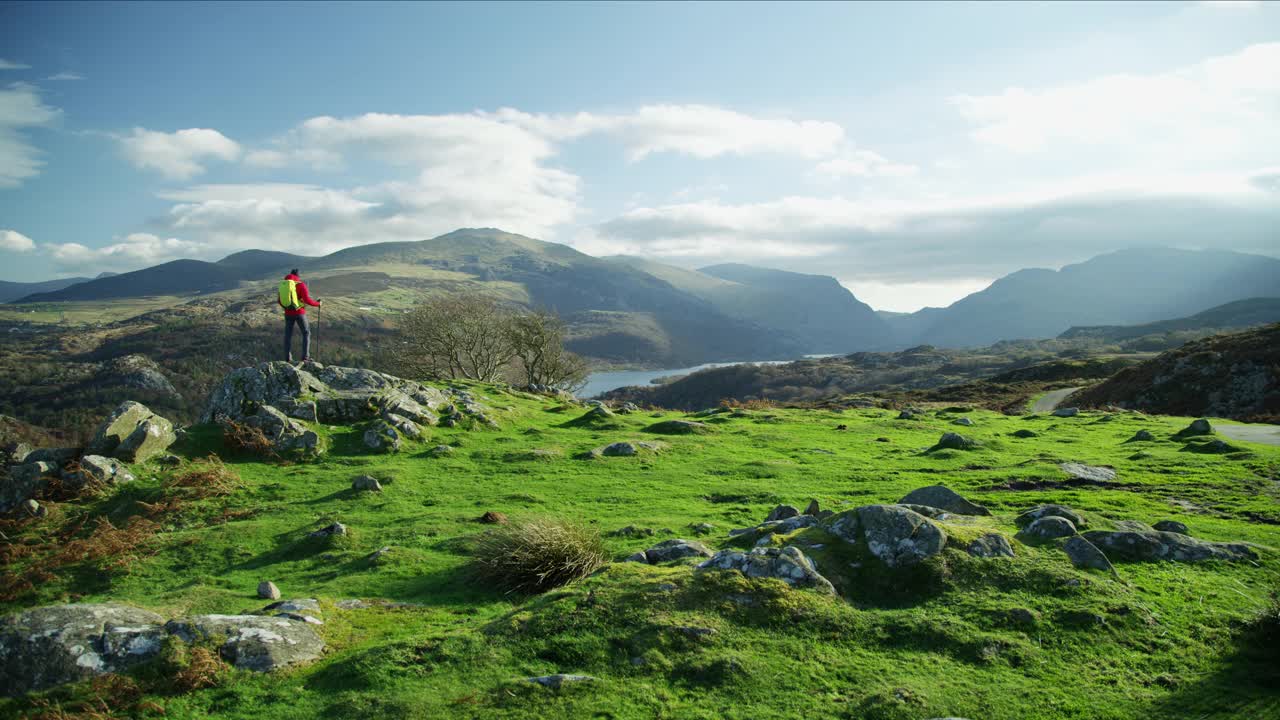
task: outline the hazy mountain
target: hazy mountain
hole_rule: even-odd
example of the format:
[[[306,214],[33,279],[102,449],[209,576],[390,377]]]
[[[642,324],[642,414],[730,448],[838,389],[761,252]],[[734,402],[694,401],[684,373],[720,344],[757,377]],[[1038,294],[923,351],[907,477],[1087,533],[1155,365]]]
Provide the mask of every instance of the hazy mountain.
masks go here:
[[[69,278],[29,283],[21,282],[0,281],[0,303],[12,302],[31,294],[57,291],[79,283],[87,282],[90,278],[80,277]]]
[[[89,301],[154,296],[204,294],[237,288],[246,274],[235,268],[197,260],[177,260],[148,268],[83,282],[55,291],[30,294],[20,298],[17,302],[46,302]]]
[[[1280,297],[1254,298],[1227,303],[1188,317],[1136,325],[1114,326],[1091,326],[1073,327],[1060,335],[1062,339],[1090,338],[1111,341],[1122,341],[1152,335],[1191,331],[1219,331],[1246,328],[1280,321]]]
[[[987,345],[1003,339],[1055,337],[1074,326],[1136,324],[1189,316],[1213,307],[1238,300],[1275,295],[1280,285],[1280,259],[1222,251],[1193,251],[1153,248],[1125,250],[1100,256],[1059,270],[1029,269],[1015,272],[943,309],[925,309],[906,320],[899,318],[889,321],[897,327],[900,344],[927,343],[940,346],[959,347]]]
[[[225,257],[215,263],[221,266],[238,270],[247,278],[282,276],[292,269],[316,258],[275,251],[245,250]]]

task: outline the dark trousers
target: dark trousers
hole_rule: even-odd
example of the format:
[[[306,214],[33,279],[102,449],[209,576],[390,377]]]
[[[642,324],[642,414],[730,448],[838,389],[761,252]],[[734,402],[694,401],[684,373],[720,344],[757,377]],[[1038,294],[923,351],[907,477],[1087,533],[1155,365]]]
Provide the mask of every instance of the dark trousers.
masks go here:
[[[302,341],[302,359],[309,359],[310,353],[310,329],[306,315],[285,315],[284,353],[286,361],[292,361],[292,354],[291,349],[294,326],[297,325],[300,329]]]

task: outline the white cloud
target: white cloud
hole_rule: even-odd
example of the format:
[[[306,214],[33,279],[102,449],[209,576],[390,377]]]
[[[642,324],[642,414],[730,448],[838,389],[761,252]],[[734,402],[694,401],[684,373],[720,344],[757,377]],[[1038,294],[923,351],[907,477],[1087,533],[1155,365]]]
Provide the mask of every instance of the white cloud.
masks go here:
[[[713,106],[664,104],[643,106],[630,114],[612,115],[581,113],[570,115],[533,115],[510,109],[499,110],[493,117],[520,126],[549,139],[565,140],[593,133],[606,133],[619,137],[627,148],[629,159],[639,160],[653,153],[672,152],[706,159],[726,155],[773,153],[816,158],[835,152],[844,138],[843,127],[831,122],[759,117]]]
[[[84,76],[78,73],[64,71],[48,77],[47,80],[54,81],[76,81],[83,80]]]
[[[40,246],[49,254],[59,271],[97,274],[105,270],[123,272],[184,258],[199,257],[207,254],[207,249],[199,243],[173,238],[164,238],[148,233],[133,233],[118,241],[100,248],[90,248],[80,243],[47,243]]]
[[[19,232],[12,230],[0,230],[0,249],[15,252],[29,252],[35,249],[36,246],[33,240]]]
[[[136,127],[131,135],[118,137],[126,157],[138,168],[155,170],[167,178],[181,180],[190,178],[205,172],[203,161],[212,159],[234,162],[242,152],[239,144],[215,130],[198,128],[185,129],[170,133],[159,132]]]
[[[849,150],[837,157],[819,163],[815,169],[817,173],[832,179],[839,179],[847,177],[902,177],[914,175],[919,171],[915,165],[891,162],[877,153],[866,150]]]
[[[1141,244],[1223,248],[1275,254],[1274,228],[1280,227],[1280,195],[1273,171],[1234,176],[1091,178],[1003,195],[905,200],[896,198],[792,197],[761,203],[728,204],[716,201],[637,208],[590,229],[572,244],[589,253],[643,255],[694,266],[733,259],[840,277],[851,288],[866,281],[881,289],[907,282],[941,286],[999,275],[1027,266],[1061,265],[1115,249]],[[909,305],[907,287],[898,305]]]
[[[40,151],[30,143],[23,131],[28,128],[49,126],[60,117],[61,111],[43,103],[35,87],[22,83],[16,83],[0,90],[0,188],[11,188],[20,186],[25,179],[38,175],[44,163],[40,158]]]
[[[30,65],[15,62],[0,58],[0,71],[5,70],[19,70],[30,69]]]
[[[1280,43],[1255,44],[1231,55],[1216,57],[1173,71],[1146,75],[1124,74],[1111,75],[1076,84],[1043,89],[1009,88],[997,95],[957,95],[950,100],[974,126],[973,137],[980,142],[1020,152],[1043,151],[1069,145],[1119,146],[1126,149],[1157,148],[1164,152],[1219,155],[1227,151],[1245,152],[1280,147],[1280,123],[1276,122],[1280,102]]]

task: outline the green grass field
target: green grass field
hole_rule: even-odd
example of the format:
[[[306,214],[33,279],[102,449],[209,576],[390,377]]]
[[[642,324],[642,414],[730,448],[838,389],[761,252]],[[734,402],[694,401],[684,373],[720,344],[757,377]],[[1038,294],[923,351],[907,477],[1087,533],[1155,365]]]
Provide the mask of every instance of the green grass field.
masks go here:
[[[263,608],[255,593],[260,580],[273,580],[286,598],[315,597],[322,603],[327,654],[314,664],[270,676],[226,669],[217,687],[173,694],[149,685],[145,697],[114,706],[121,716],[257,718],[927,718],[955,716],[977,719],[1280,718],[1280,656],[1246,623],[1270,606],[1280,579],[1280,448],[1245,444],[1229,455],[1196,453],[1171,438],[1189,419],[1088,413],[1072,418],[967,412],[976,425],[960,429],[943,413],[902,421],[886,410],[756,410],[713,418],[709,435],[662,437],[666,449],[648,456],[584,459],[575,456],[615,441],[656,439],[642,428],[680,412],[620,415],[609,429],[565,426],[585,409],[481,386],[501,430],[429,429],[430,438],[395,456],[367,455],[355,427],[321,427],[331,452],[315,463],[275,464],[227,456],[241,486],[229,495],[198,500],[159,520],[161,527],[125,568],[90,562],[71,565],[1,606],[6,611],[56,602],[124,601],[173,617],[189,613],[242,613]],[[617,560],[671,537],[695,538],[689,526],[709,521],[716,529],[702,540],[714,549],[731,546],[727,530],[757,524],[780,502],[802,507],[812,498],[831,510],[896,501],[914,488],[941,483],[990,508],[993,516],[942,524],[957,539],[993,529],[1013,538],[1016,513],[1046,501],[1071,505],[1099,528],[1120,520],[1185,522],[1197,538],[1256,543],[1259,563],[1117,563],[1118,575],[1074,569],[1060,549],[1014,542],[1015,559],[978,559],[950,546],[943,554],[941,586],[917,591],[909,584],[863,589],[842,600],[732,573],[694,573],[689,565],[613,564],[589,579],[535,597],[507,596],[476,582],[469,570],[471,540],[487,528],[475,521],[485,511],[505,512],[513,521],[549,515],[597,527]],[[163,496],[162,481],[222,449],[213,429],[196,429],[183,449],[183,468],[138,467],[139,481],[99,497],[55,505],[49,519],[5,531],[22,543],[46,538],[84,517],[105,516],[120,528]],[[104,690],[84,684],[0,703],[0,716],[17,717],[85,702]],[[1110,465],[1119,473],[1114,487],[996,488],[1063,481],[1062,461]],[[518,679],[555,673],[585,673],[598,680],[554,691]],[[975,451],[922,452],[953,429],[984,443]],[[306,534],[336,520],[350,527],[349,537],[312,541]],[[344,610],[334,604],[349,598],[382,599],[408,606]],[[367,472],[383,480],[382,493],[354,493],[351,478]],[[654,529],[653,537],[609,536],[623,526]],[[440,443],[455,446],[449,457],[429,458],[424,450]],[[1124,443],[1140,428],[1153,432],[1156,442]],[[1032,622],[1015,623],[1008,611],[1029,609]],[[37,555],[7,569],[20,576]],[[818,551],[819,572],[836,560]],[[1039,437],[1011,437],[1025,428]]]

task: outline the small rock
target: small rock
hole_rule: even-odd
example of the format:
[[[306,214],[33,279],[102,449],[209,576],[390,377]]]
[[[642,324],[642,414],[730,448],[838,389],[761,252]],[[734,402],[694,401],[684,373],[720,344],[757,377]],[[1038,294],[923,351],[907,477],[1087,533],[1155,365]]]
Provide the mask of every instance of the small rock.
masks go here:
[[[1116,479],[1116,470],[1107,467],[1091,466],[1075,462],[1067,462],[1059,465],[1061,469],[1074,479],[1092,482],[1109,482]]]
[[[561,689],[567,685],[596,681],[596,678],[588,675],[566,674],[557,674],[553,675],[526,678],[526,681],[556,690]]]
[[[1125,442],[1127,442],[1155,441],[1155,437],[1152,433],[1144,429],[1136,432],[1135,435]]]
[[[1210,435],[1214,432],[1211,425],[1208,420],[1202,418],[1194,421],[1187,427],[1177,433],[1174,437],[1188,437]]]
[[[902,420],[910,420],[915,418],[915,414],[909,410],[902,410],[897,417],[897,419]]]
[[[820,510],[819,502],[815,499],[811,499],[803,514],[812,516],[816,516],[819,514]]]
[[[309,533],[309,537],[314,537],[321,538],[333,536],[340,536],[348,534],[348,528],[340,522],[335,522],[323,528]]]
[[[378,562],[392,551],[391,546],[385,546],[365,556],[366,558],[372,562],[377,563]]]
[[[601,455],[609,457],[628,457],[638,455],[638,448],[633,444],[629,442],[616,442],[604,447],[600,452]]]
[[[656,532],[651,528],[644,528],[632,525],[630,525],[608,533],[612,536],[621,537],[652,537]]]
[[[711,557],[712,553],[706,546],[699,542],[682,539],[673,539],[659,543],[645,551],[644,554],[650,564],[662,563],[690,557]]]
[[[929,449],[929,452],[943,449],[970,450],[976,448],[978,443],[957,433],[948,432],[943,434],[937,443]]]
[[[277,586],[272,581],[263,581],[259,583],[257,590],[258,597],[263,599],[276,600],[280,599],[281,594]]]
[[[1074,417],[1080,414],[1079,408],[1071,407],[1069,408],[1060,408],[1053,411],[1051,415],[1058,417]]]
[[[990,516],[989,510],[983,506],[973,503],[942,484],[915,489],[900,500],[898,504],[917,504],[941,509],[952,513],[965,515]]]
[[[1039,619],[1039,614],[1032,610],[1024,608],[1014,608],[1007,612],[1008,619],[1016,624],[1027,626],[1035,625]]]
[[[1153,528],[1158,531],[1178,533],[1184,535],[1189,535],[1189,531],[1186,525],[1180,522],[1171,520],[1163,520],[1154,524]]]
[[[644,552],[636,552],[624,559],[623,562],[635,562],[648,564],[648,558]]]
[[[1020,514],[1015,520],[1015,524],[1020,527],[1025,527],[1041,517],[1054,516],[1067,519],[1076,527],[1084,527],[1088,522],[1077,512],[1066,506],[1055,504],[1046,504],[1037,506]]]
[[[885,437],[877,437],[874,442],[876,442],[888,443],[892,441],[889,438]]]
[[[709,535],[714,532],[715,526],[709,523],[704,522],[702,523],[692,524],[689,526],[693,534],[701,536]]]
[[[486,524],[507,524],[508,520],[507,516],[503,513],[494,511],[487,511],[478,518],[478,522]]]
[[[1029,429],[1020,429],[1010,434],[1014,437],[1026,439],[1038,437],[1037,433]]]
[[[1084,537],[1077,535],[1068,539],[1063,545],[1063,549],[1075,567],[1083,569],[1088,568],[1102,570],[1114,573],[1114,568],[1104,553]]]
[[[1076,527],[1070,520],[1056,516],[1047,516],[1037,519],[1024,528],[1020,533],[1024,537],[1043,540],[1072,536],[1076,534]]]
[[[952,424],[963,426],[973,426],[974,422],[970,418],[966,417],[962,417],[953,421]]]
[[[365,491],[382,492],[382,487],[378,479],[368,475],[362,475],[355,478],[352,483],[352,489],[356,491]]]
[[[699,422],[682,420],[667,420],[649,426],[644,430],[651,433],[673,435],[696,434],[703,434],[711,432],[711,426]]]
[[[455,452],[454,448],[448,445],[438,445],[428,450],[426,454],[430,457],[436,458],[448,456]]]
[[[33,499],[27,499],[22,506],[24,510],[29,516],[36,517],[43,517],[47,515],[47,508],[43,507],[40,503]]]
[[[779,505],[772,510],[765,519],[765,523],[785,519],[797,516],[801,514],[799,510],[793,506],[787,505]]]
[[[838,424],[835,428],[835,430],[840,431],[846,431],[849,429],[848,428],[847,424]]]
[[[997,533],[990,533],[980,537],[969,544],[966,549],[969,554],[978,557],[990,558],[995,557],[1014,557],[1013,548],[1005,537]]]

